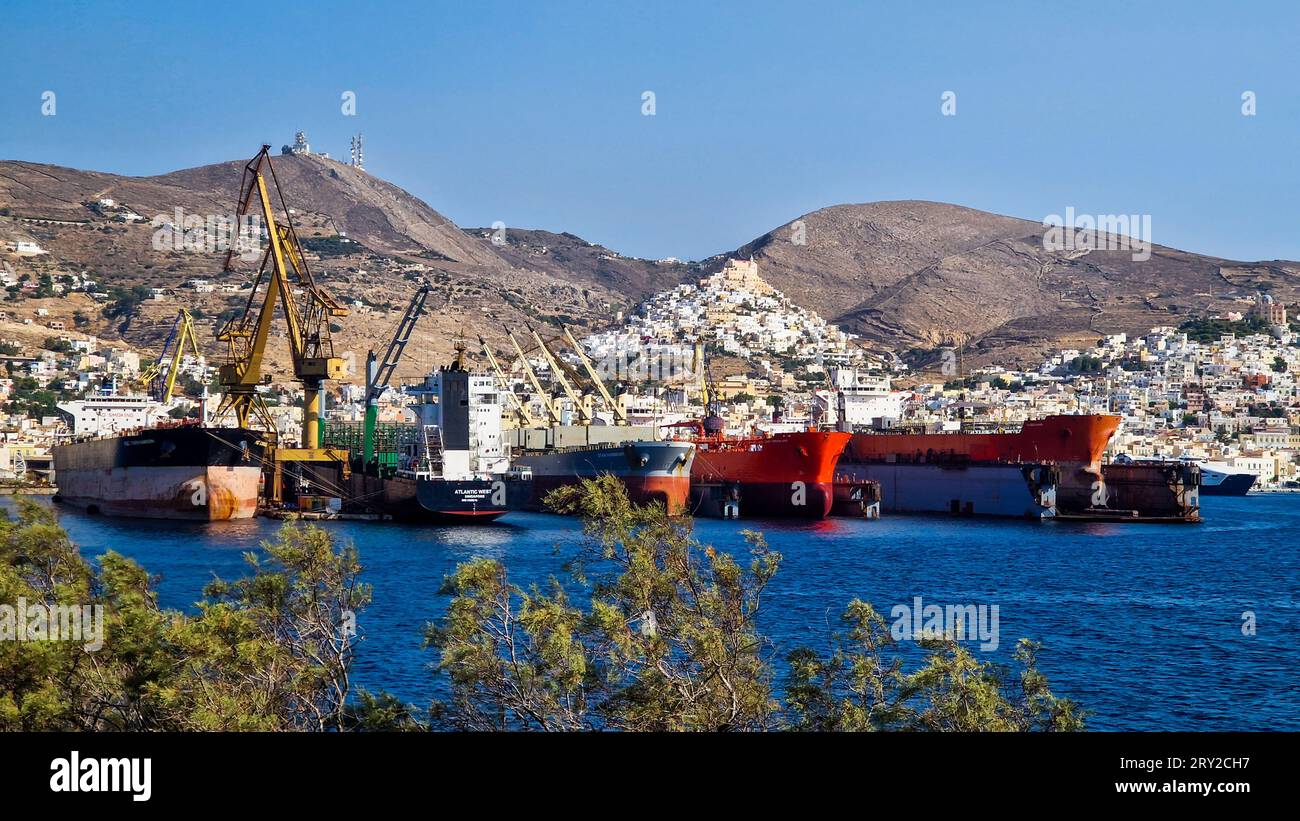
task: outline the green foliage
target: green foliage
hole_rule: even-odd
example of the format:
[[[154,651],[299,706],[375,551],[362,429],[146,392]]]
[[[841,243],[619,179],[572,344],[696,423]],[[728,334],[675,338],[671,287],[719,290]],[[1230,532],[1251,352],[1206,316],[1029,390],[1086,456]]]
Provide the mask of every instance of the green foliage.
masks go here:
[[[661,505],[633,506],[620,482],[607,476],[553,492],[546,501],[554,509],[583,516],[583,552],[570,568],[572,584],[589,588],[589,605],[577,606],[559,580],[527,591],[509,583],[503,564],[490,558],[460,564],[443,589],[453,597],[447,616],[426,630],[427,644],[438,651],[437,672],[448,677],[452,698],[430,710],[434,725],[466,730],[550,730],[613,729],[639,731],[810,730],[1082,730],[1082,713],[1073,702],[1053,696],[1037,666],[1037,645],[1022,641],[1015,656],[1022,669],[1014,681],[1005,669],[977,659],[956,641],[928,638],[921,643],[930,653],[917,671],[906,673],[899,658],[885,656],[895,644],[882,619],[868,603],[853,601],[844,615],[848,631],[834,637],[834,649],[828,657],[803,647],[788,655],[790,670],[782,704],[773,689],[772,644],[757,628],[763,597],[781,565],[781,555],[769,550],[761,534],[745,532],[751,556],[747,567],[694,539],[690,518],[668,516]]]
[[[1224,335],[1244,336],[1268,332],[1268,324],[1262,317],[1251,315],[1239,321],[1205,318],[1188,320],[1179,326],[1179,330],[1187,333],[1189,340],[1204,344],[1216,342]]]
[[[899,658],[887,659],[883,655],[896,644],[883,618],[870,604],[854,599],[841,617],[848,631],[835,637],[835,648],[827,659],[805,648],[794,651],[789,657],[791,673],[787,689],[789,719],[794,729],[809,731],[1078,731],[1084,728],[1083,714],[1072,700],[1055,698],[1037,664],[1038,644],[1021,639],[1014,656],[1023,668],[1014,681],[1006,671],[989,662],[981,662],[953,639],[925,638],[919,643],[931,652],[917,671],[906,673]]]
[[[324,258],[338,257],[366,253],[367,249],[355,240],[337,236],[320,237],[304,238],[301,242],[305,250],[312,252]]]
[[[70,341],[59,337],[50,336],[44,339],[42,345],[43,349],[52,351],[58,353],[71,353],[74,349]]]
[[[1096,372],[1101,370],[1103,363],[1099,357],[1085,355],[1081,355],[1072,359],[1069,366],[1071,371],[1078,373],[1083,373]]]
[[[38,419],[42,417],[58,415],[57,404],[61,398],[58,392],[49,388],[43,388],[36,379],[26,376],[14,377],[9,407],[13,412]]]
[[[233,582],[213,581],[195,616],[160,609],[148,574],[134,562],[110,551],[94,566],[81,557],[49,509],[20,498],[17,517],[0,517],[0,602],[103,607],[102,647],[88,649],[85,641],[0,641],[0,730],[324,730],[349,726],[344,704],[348,694],[348,670],[356,640],[345,630],[350,618],[369,602],[370,590],[358,582],[360,567],[352,548],[336,549],[321,529],[287,524],[275,541],[264,544],[266,559],[248,556],[253,575]]]
[[[754,560],[743,570],[730,555],[704,547],[692,537],[690,520],[669,517],[659,504],[642,507],[630,503],[621,483],[609,476],[552,492],[546,502],[556,510],[581,513],[586,537],[574,577],[591,585],[590,604],[585,610],[573,605],[560,582],[526,591],[510,584],[501,563],[485,558],[460,565],[445,587],[454,596],[447,617],[427,631],[428,644],[439,650],[438,670],[450,678],[452,701],[433,710],[446,726],[462,729],[758,730],[772,728],[777,705],[771,695],[768,643],[758,634],[754,623],[762,593],[781,562],[756,533],[749,536]],[[589,580],[584,569],[593,562],[607,572]]]
[[[104,316],[111,319],[129,319],[134,315],[138,307],[151,296],[151,290],[148,285],[138,284],[128,288],[121,286],[114,286],[109,290],[110,302],[103,310]]]

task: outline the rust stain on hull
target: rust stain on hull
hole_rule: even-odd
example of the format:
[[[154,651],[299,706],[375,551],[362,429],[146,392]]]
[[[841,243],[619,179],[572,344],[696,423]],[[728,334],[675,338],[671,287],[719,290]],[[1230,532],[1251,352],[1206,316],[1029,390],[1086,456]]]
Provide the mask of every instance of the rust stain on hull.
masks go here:
[[[235,466],[215,466],[117,467],[104,469],[64,470],[57,475],[58,491],[55,500],[87,511],[106,515],[148,518],[217,521],[252,518],[256,512],[262,471],[255,465]]]

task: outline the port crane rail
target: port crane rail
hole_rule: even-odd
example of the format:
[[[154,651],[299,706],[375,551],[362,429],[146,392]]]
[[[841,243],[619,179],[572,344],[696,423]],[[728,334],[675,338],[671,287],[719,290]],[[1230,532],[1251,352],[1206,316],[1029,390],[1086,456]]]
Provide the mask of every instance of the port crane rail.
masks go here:
[[[167,364],[166,376],[160,391],[155,395],[164,404],[169,403],[172,398],[181,360],[187,345],[196,358],[202,356],[195,333],[193,319],[184,307],[178,309],[176,318],[157,360],[142,371],[139,378],[140,382],[147,386],[152,386],[164,373],[163,366]],[[168,351],[172,352],[169,360]],[[173,342],[177,344],[172,348]]]
[[[321,405],[325,380],[345,377],[345,362],[334,354],[328,319],[347,315],[349,311],[316,283],[310,271],[270,158],[270,145],[263,145],[261,151],[245,165],[237,211],[240,219],[259,209],[268,241],[244,311],[217,331],[217,340],[227,344],[227,361],[218,369],[223,396],[213,418],[219,420],[232,412],[241,427],[247,427],[255,416],[268,434],[275,474],[271,495],[274,502],[280,499],[280,477],[282,462],[339,462],[347,470],[347,451],[321,448]],[[257,388],[263,383],[262,366],[278,299],[282,303],[295,379],[302,383],[304,393],[302,434],[299,448],[281,447],[275,422]],[[284,218],[282,223],[276,215],[266,177],[269,171]],[[228,250],[222,270],[231,271],[236,248]],[[294,296],[295,287],[301,290],[305,298],[300,306]]]

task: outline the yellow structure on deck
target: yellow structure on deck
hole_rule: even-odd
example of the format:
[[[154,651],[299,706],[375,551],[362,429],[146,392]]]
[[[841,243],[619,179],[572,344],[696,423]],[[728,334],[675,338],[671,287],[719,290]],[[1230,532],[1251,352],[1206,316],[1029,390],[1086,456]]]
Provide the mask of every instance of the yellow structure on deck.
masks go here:
[[[268,242],[243,314],[227,323],[217,332],[217,339],[227,344],[227,360],[218,371],[224,395],[214,415],[215,421],[232,412],[241,427],[248,427],[255,416],[261,422],[271,440],[268,456],[273,462],[274,475],[270,492],[273,503],[281,500],[281,470],[283,462],[331,462],[340,464],[346,476],[349,454],[343,450],[322,448],[320,418],[324,381],[345,377],[345,362],[334,354],[328,319],[347,315],[348,310],[314,282],[271,162],[270,147],[266,145],[245,167],[237,213],[241,219],[255,209],[260,212]],[[275,424],[257,388],[263,381],[261,368],[277,302],[282,303],[295,379],[304,385],[302,436],[299,447],[281,447]],[[277,219],[264,172],[269,171],[285,221]],[[225,270],[230,271],[236,248],[227,252]],[[301,307],[295,300],[293,289],[301,289],[304,297]]]
[[[141,372],[139,379],[145,386],[150,386],[163,375],[163,364],[167,365],[166,375],[162,389],[157,396],[164,405],[171,401],[180,364],[187,343],[197,360],[201,355],[194,330],[192,317],[185,308],[180,308],[171,332],[157,361],[152,363]],[[172,356],[168,361],[169,350]]]

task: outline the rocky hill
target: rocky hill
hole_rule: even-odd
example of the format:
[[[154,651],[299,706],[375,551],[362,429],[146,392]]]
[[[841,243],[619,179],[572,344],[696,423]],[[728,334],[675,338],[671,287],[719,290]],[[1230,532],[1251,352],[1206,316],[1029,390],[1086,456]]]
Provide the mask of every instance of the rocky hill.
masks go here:
[[[624,260],[612,267],[563,252],[570,265],[528,252],[529,231],[503,248],[463,230],[422,201],[398,187],[350,166],[315,155],[276,155],[272,162],[297,229],[308,245],[310,266],[327,289],[354,307],[353,316],[337,321],[336,348],[360,362],[368,348],[383,348],[418,281],[429,281],[438,288],[397,376],[417,376],[450,354],[457,337],[504,340],[504,329],[532,321],[544,326],[562,321],[580,326],[604,321],[633,300],[629,293],[656,289],[652,281],[660,273],[654,263]],[[160,346],[179,305],[197,311],[204,325],[214,325],[247,302],[247,293],[234,290],[248,283],[254,263],[240,263],[231,275],[220,272],[224,254],[185,249],[157,242],[158,226],[185,216],[228,217],[234,212],[245,161],[231,161],[150,177],[130,177],[30,163],[0,161],[0,260],[14,276],[32,284],[47,275],[57,282],[70,275],[88,274],[102,294],[117,288],[166,289],[166,294],[116,309],[114,302],[80,293],[44,300],[27,287],[9,293],[10,310],[0,324],[0,337],[18,338],[33,331],[18,325],[39,315],[37,327],[58,323],[148,352]],[[7,244],[32,241],[47,253],[36,256],[4,254]],[[273,367],[285,368],[288,353],[278,344],[268,351]],[[597,253],[595,246],[573,238],[552,244],[559,252],[565,243]],[[209,281],[215,290],[198,292],[188,283],[195,278]],[[663,269],[663,288],[675,283],[679,272]],[[220,351],[209,341],[211,355]]]
[[[695,263],[632,259],[571,234],[511,228],[495,238],[491,228],[461,229],[427,204],[394,185],[344,164],[315,155],[276,155],[272,161],[296,225],[310,247],[309,263],[327,288],[354,307],[354,316],[338,322],[337,347],[360,362],[368,348],[383,346],[418,280],[439,288],[398,376],[413,377],[450,354],[456,337],[503,339],[504,329],[528,322],[600,327],[645,296],[718,269],[728,256],[755,257],[761,273],[799,304],[859,333],[872,345],[912,353],[919,362],[940,345],[962,342],[973,361],[1032,361],[1051,348],[1093,341],[1104,332],[1136,332],[1212,311],[1242,308],[1241,300],[1264,288],[1289,304],[1300,298],[1300,264],[1289,262],[1234,262],[1156,246],[1149,260],[1134,261],[1129,251],[1048,251],[1042,224],[941,203],[905,201],[833,206],[801,216],[726,254]],[[160,345],[179,304],[197,310],[209,326],[243,306],[251,263],[228,275],[220,271],[223,254],[157,246],[154,219],[232,214],[246,160],[241,159],[150,177],[129,177],[16,161],[0,162],[0,264],[27,284],[85,274],[101,294],[118,288],[165,289],[162,297],[120,305],[84,294],[42,299],[30,287],[11,289],[0,338],[44,309],[38,328],[56,322],[148,351]],[[33,242],[49,253],[30,257],[3,252],[7,243]],[[206,278],[215,289],[200,293],[187,282]],[[273,366],[285,366],[284,350],[270,350]]]
[[[1074,344],[1113,332],[1140,332],[1159,324],[1173,324],[1208,311],[1243,309],[1240,300],[1267,289],[1289,304],[1300,298],[1300,262],[1237,262],[1154,246],[1149,260],[1134,261],[1132,251],[1046,251],[1043,224],[945,204],[917,200],[834,206],[806,214],[709,263],[716,268],[728,256],[754,256],[767,279],[782,283],[792,298],[873,341],[903,351],[962,341],[978,360],[1032,360],[1050,347]]]

